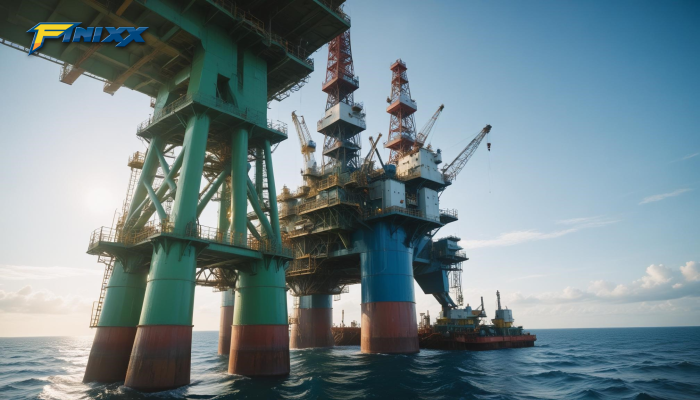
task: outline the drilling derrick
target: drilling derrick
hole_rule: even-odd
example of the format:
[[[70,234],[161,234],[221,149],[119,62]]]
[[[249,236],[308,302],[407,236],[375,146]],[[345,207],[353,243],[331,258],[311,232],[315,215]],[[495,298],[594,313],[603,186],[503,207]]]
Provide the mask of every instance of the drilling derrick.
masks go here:
[[[324,117],[317,122],[317,131],[324,135],[323,164],[319,174],[304,173],[305,185],[293,192],[285,188],[277,200],[282,203],[280,216],[281,224],[295,251],[295,257],[287,271],[287,283],[296,299],[294,313],[290,319],[291,331],[290,348],[333,347],[331,296],[347,292],[347,284],[359,281],[359,254],[351,254],[341,260],[332,256],[334,251],[346,251],[352,247],[351,234],[360,215],[360,197],[355,191],[357,183],[363,181],[358,153],[360,149],[360,134],[365,128],[365,117],[362,104],[354,102],[354,93],[359,87],[359,78],[355,76],[351,51],[350,32],[346,31],[329,42],[328,60],[325,79],[321,90],[328,94]],[[303,153],[306,143],[312,141],[302,121],[293,116],[299,129]],[[333,265],[333,270],[318,273],[319,269]]]
[[[351,172],[359,168],[358,152],[361,148],[359,134],[366,128],[362,103],[355,103],[353,94],[359,87],[359,78],[355,76],[351,51],[350,32],[346,32],[335,38],[328,44],[329,50],[326,77],[321,90],[328,94],[325,115],[317,124],[317,131],[325,136],[323,153],[324,159],[323,171],[333,170],[337,173]]]
[[[400,58],[392,64],[390,68],[392,72],[391,85],[391,95],[387,99],[388,106],[386,110],[390,115],[390,123],[388,139],[384,147],[390,149],[390,156],[387,164],[398,164],[398,159],[411,150],[416,143],[415,120],[413,115],[417,110],[417,104],[411,97],[406,65]]]

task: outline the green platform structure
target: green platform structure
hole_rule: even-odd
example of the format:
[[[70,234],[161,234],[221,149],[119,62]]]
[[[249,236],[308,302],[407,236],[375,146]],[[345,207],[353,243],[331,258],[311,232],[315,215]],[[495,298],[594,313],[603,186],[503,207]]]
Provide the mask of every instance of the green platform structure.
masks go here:
[[[143,391],[167,390],[189,384],[194,290],[197,284],[215,287],[224,292],[226,313],[235,303],[229,351],[229,373],[251,376],[287,375],[290,371],[285,269],[293,254],[280,235],[272,157],[274,146],[288,137],[286,125],[266,119],[268,102],[283,99],[303,85],[314,67],[309,55],[350,27],[350,18],[342,12],[343,1],[317,0],[263,0],[259,1],[197,0],[186,1],[164,0],[39,0],[31,2],[0,0],[0,43],[26,52],[34,34],[26,32],[39,22],[81,22],[81,27],[149,27],[142,36],[146,43],[133,43],[121,49],[107,43],[48,41],[33,55],[61,65],[60,82],[71,84],[81,77],[104,81],[103,92],[113,95],[126,87],[152,97],[153,116],[137,127],[137,134],[149,143],[146,155],[136,154],[128,161],[133,173],[122,214],[112,227],[98,229],[92,234],[88,252],[107,264],[103,291],[93,313],[92,323],[97,329],[84,381],[115,382],[124,380],[126,386]],[[219,200],[219,227],[209,228],[199,225],[198,217],[211,200]]]

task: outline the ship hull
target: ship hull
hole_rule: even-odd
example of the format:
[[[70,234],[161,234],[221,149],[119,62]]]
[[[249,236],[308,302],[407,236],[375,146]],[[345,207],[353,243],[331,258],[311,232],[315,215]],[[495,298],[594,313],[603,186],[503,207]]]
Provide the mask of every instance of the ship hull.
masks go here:
[[[496,350],[500,349],[533,347],[537,339],[535,335],[486,336],[481,336],[473,334],[459,334],[448,337],[442,335],[431,330],[419,330],[419,345],[420,349],[454,350],[466,350],[475,351]],[[336,346],[360,346],[360,328],[344,327],[334,327],[332,329]]]

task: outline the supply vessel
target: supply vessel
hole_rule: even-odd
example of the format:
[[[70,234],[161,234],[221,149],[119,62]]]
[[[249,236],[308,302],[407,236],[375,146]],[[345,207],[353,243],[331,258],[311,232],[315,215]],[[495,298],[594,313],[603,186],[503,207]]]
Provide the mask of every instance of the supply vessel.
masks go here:
[[[435,323],[431,325],[429,313],[421,313],[420,323],[418,331],[420,348],[430,349],[481,350],[492,350],[508,348],[514,348],[533,347],[537,336],[524,331],[522,326],[515,326],[511,309],[501,307],[500,292],[497,291],[497,300],[498,306],[491,325],[481,323],[483,319],[487,318],[483,303],[483,296],[481,300],[481,305],[474,310],[468,305],[464,308],[443,308]]]

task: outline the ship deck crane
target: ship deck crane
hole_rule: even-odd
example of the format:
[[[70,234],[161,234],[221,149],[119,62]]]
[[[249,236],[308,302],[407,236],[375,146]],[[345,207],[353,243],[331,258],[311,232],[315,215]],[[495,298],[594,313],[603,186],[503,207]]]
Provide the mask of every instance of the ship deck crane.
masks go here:
[[[426,141],[432,130],[432,129],[444,108],[444,104],[441,104],[438,109],[431,118],[421,130],[418,134],[416,140],[414,147],[419,148],[423,147]]]
[[[313,154],[316,149],[316,144],[312,139],[303,116],[297,116],[295,112],[292,112],[292,118],[298,135],[302,153],[304,160],[304,170],[302,171],[304,174],[315,173],[317,165]]]
[[[448,181],[453,181],[461,171],[474,153],[484,138],[489,134],[492,127],[491,125],[486,125],[481,131],[462,151],[453,161],[443,168],[442,173]],[[490,143],[487,143],[487,148],[490,152]]]

